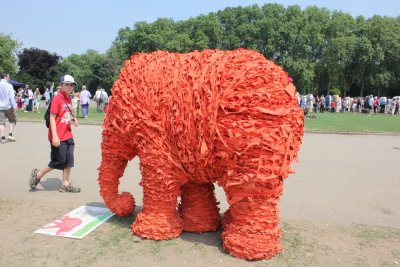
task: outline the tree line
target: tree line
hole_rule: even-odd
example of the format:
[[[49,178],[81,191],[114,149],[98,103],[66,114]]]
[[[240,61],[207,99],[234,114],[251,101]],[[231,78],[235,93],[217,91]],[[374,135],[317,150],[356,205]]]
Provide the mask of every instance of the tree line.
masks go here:
[[[100,83],[105,87],[110,88],[123,62],[136,52],[148,52],[163,50],[182,53],[209,48],[214,49],[233,49],[241,47],[256,50],[283,67],[293,79],[297,88],[300,93],[326,94],[339,91],[341,95],[363,96],[368,94],[394,96],[400,94],[400,18],[377,16],[366,18],[362,16],[354,17],[346,13],[313,6],[302,9],[297,5],[285,7],[278,4],[266,4],[261,6],[235,7],[179,21],[161,18],[153,22],[137,22],[131,27],[120,28],[116,38],[107,52],[103,54],[90,50],[81,55],[74,54],[64,59],[59,59],[58,63],[50,68],[54,73],[48,71],[49,76],[67,72],[77,77],[78,82],[88,84],[90,88]],[[24,69],[20,64],[18,75],[22,75]]]

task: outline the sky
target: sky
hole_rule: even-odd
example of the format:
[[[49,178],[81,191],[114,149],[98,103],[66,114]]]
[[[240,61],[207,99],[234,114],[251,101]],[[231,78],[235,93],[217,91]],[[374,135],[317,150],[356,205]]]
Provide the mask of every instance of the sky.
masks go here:
[[[152,22],[158,18],[171,18],[175,20],[182,20],[220,10],[227,7],[246,6],[256,4],[260,6],[266,3],[279,3],[286,7],[292,5],[298,5],[303,9],[310,5],[314,5],[332,10],[340,10],[355,16],[361,16],[370,17],[376,14],[384,16],[396,17],[400,15],[400,0],[382,0],[378,1],[364,0],[299,0],[295,1],[289,0],[264,1],[250,0],[199,0],[195,1],[183,0],[170,0],[160,1],[148,0],[144,1],[126,0],[70,0],[66,1],[48,0],[38,0],[34,1],[26,0],[0,0],[0,33],[11,34],[12,38],[22,43],[22,48],[36,47],[66,57],[74,53],[79,54],[85,53],[89,49],[93,49],[103,53],[107,51],[116,37],[120,28],[131,27],[138,21]]]

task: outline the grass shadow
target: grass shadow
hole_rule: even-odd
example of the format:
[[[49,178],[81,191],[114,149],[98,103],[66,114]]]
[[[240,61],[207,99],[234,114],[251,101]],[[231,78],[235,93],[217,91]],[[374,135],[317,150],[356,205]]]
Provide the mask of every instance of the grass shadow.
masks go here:
[[[224,250],[221,237],[222,228],[216,231],[210,232],[206,232],[201,234],[188,232],[183,232],[181,236],[175,239],[169,240],[161,240],[159,241],[143,239],[132,234],[131,229],[131,225],[135,220],[138,213],[142,210],[142,206],[136,206],[133,215],[126,217],[120,217],[116,215],[109,219],[106,223],[112,227],[113,231],[113,237],[110,237],[111,239],[115,239],[115,237],[126,239],[133,237],[133,242],[150,242],[152,247],[160,247],[175,245],[175,241],[179,241],[180,240],[192,243],[193,245],[192,249],[196,249],[200,250],[206,246],[216,247],[219,251],[227,255],[228,253]],[[87,205],[101,206],[105,206],[104,203],[95,202],[93,203],[87,203]]]

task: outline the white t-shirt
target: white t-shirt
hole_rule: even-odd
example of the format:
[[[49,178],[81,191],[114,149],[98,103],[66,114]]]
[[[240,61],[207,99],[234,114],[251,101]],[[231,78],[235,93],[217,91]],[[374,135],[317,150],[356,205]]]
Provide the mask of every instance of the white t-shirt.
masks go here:
[[[29,88],[28,93],[29,99],[34,99],[34,95],[32,90],[30,89]]]
[[[101,91],[99,90],[98,89],[95,93],[95,98],[96,100],[100,100]]]

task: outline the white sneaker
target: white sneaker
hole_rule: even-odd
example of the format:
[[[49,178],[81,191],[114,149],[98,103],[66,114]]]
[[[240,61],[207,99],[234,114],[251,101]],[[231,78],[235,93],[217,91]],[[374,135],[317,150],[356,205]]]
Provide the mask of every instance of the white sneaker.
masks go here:
[[[6,140],[5,139],[1,139],[1,144],[5,144],[6,142]]]
[[[13,142],[17,141],[16,140],[13,136],[9,136],[8,139],[8,141]]]

